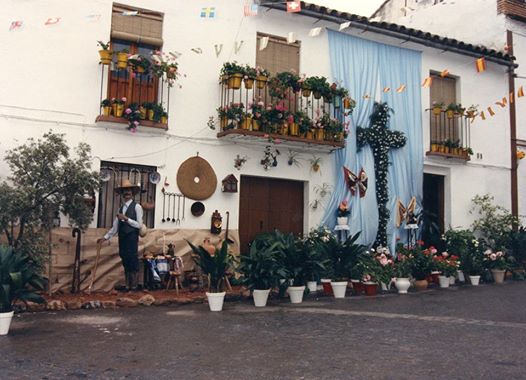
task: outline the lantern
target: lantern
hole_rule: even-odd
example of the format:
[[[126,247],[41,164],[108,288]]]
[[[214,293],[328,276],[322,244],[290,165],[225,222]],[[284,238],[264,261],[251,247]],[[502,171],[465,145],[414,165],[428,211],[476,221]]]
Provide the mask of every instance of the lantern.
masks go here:
[[[222,218],[220,213],[219,213],[216,209],[212,215],[211,222],[211,230],[210,228],[211,233],[215,234],[219,234],[221,233],[222,225]]]
[[[234,175],[230,174],[222,180],[222,191],[225,192],[230,193],[234,193],[238,192],[238,188],[237,187],[238,181]]]

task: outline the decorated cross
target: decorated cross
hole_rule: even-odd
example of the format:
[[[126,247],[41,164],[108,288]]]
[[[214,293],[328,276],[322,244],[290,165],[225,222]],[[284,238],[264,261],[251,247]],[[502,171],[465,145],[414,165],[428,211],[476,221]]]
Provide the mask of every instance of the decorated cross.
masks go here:
[[[388,130],[388,124],[391,110],[386,103],[381,103],[375,102],[373,112],[370,117],[370,128],[357,127],[357,143],[359,148],[369,144],[372,148],[375,165],[375,173],[376,179],[375,183],[377,204],[379,216],[377,237],[373,246],[387,246],[387,236],[386,229],[390,214],[386,205],[389,199],[387,178],[387,174],[389,162],[388,156],[389,150],[403,147],[406,143],[406,138],[402,132]]]

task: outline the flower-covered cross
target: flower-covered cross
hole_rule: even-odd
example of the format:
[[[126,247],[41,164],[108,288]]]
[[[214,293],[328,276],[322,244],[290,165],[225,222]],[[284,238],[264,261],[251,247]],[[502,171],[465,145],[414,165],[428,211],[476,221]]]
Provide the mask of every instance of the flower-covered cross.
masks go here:
[[[388,155],[390,149],[396,149],[405,146],[407,140],[403,133],[399,131],[392,131],[388,129],[388,124],[391,110],[386,103],[381,103],[375,102],[373,112],[370,117],[370,122],[371,126],[368,128],[357,128],[357,143],[360,148],[368,144],[371,146],[375,163],[376,185],[376,196],[379,215],[378,228],[377,236],[374,245],[387,246],[387,236],[386,229],[389,218],[389,211],[386,206],[389,197],[388,192],[387,174],[389,162]]]

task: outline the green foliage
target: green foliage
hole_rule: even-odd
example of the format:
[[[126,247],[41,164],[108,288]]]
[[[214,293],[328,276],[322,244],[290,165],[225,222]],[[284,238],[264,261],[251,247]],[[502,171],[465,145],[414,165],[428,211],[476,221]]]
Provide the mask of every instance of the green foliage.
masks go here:
[[[279,99],[285,99],[288,93],[288,89],[291,88],[295,92],[299,91],[301,87],[299,82],[300,78],[296,74],[289,72],[280,72],[270,79],[268,83],[268,87],[270,96]]]
[[[395,277],[400,278],[407,278],[410,276],[411,272],[411,263],[408,257],[399,252],[396,257],[394,263],[393,273]]]
[[[518,268],[526,268],[526,230],[522,227],[517,231],[512,231],[510,234],[509,252],[513,259],[513,264]]]
[[[344,243],[340,243],[336,238],[332,238],[327,242],[320,242],[321,245],[320,249],[324,250],[328,258],[331,265],[331,278],[337,281],[344,281],[350,278],[353,274],[353,270],[357,265],[360,260],[360,258],[366,251],[365,247],[356,243],[357,240],[360,235],[360,231],[354,235],[349,237]]]
[[[326,78],[324,77],[312,76],[314,77],[309,77],[304,80],[302,84],[302,88],[311,90],[314,92],[320,93],[323,97],[327,98],[327,100],[332,99],[332,94],[330,85]]]
[[[210,253],[201,246],[197,247],[187,240],[187,242],[196,256],[193,257],[194,261],[202,270],[205,275],[209,275],[211,292],[221,292],[223,288],[224,278],[229,268],[232,264],[234,260],[232,256],[228,251],[228,245],[227,241],[224,241],[220,249],[216,249],[214,255],[210,255]]]
[[[275,242],[269,246],[265,245],[260,248],[255,244],[251,245],[249,253],[241,257],[241,261],[237,271],[243,275],[242,283],[252,290],[264,290],[272,288],[278,285],[279,279],[286,278],[287,274],[284,269],[280,264],[279,257],[278,242]]]
[[[420,245],[412,246],[409,247],[405,246],[400,242],[397,246],[397,255],[401,257],[405,257],[409,262],[410,271],[412,276],[417,280],[421,280],[425,279],[431,273],[433,266],[433,262],[432,255],[430,250],[423,250]]]
[[[221,77],[222,76],[226,76],[234,74],[245,74],[245,70],[243,66],[239,65],[238,65],[236,61],[232,61],[234,62],[225,62],[220,72]]]
[[[472,225],[474,232],[483,239],[488,247],[494,250],[508,249],[511,245],[511,233],[520,225],[520,221],[502,206],[493,204],[494,198],[487,194],[482,196],[476,195],[472,200],[472,206],[470,213],[479,217]]]
[[[109,40],[107,43],[102,42],[104,41],[99,40],[98,42],[97,40],[99,47],[100,45],[101,49],[105,50],[109,50],[110,42]]]
[[[47,132],[41,140],[30,139],[24,144],[7,152],[5,159],[11,171],[9,182],[4,181],[0,185],[0,228],[5,234],[9,245],[14,247],[19,252],[28,253],[34,262],[39,263],[48,249],[41,249],[45,231],[51,227],[54,214],[59,211],[68,216],[70,224],[78,226],[82,230],[86,229],[93,217],[91,211],[84,201],[84,196],[99,190],[99,174],[90,170],[92,158],[89,145],[81,142],[75,150],[76,156],[71,156],[69,147],[63,135]]]
[[[139,54],[131,55],[128,59],[128,64],[134,69],[141,68],[147,71],[149,70],[151,66],[151,62],[149,61],[147,57],[144,56]]]
[[[44,281],[40,275],[36,272],[27,254],[15,253],[12,247],[0,246],[0,313],[12,311],[13,305],[16,300],[29,301],[39,303],[46,302],[43,298],[34,292],[36,290],[44,290]]]
[[[306,112],[299,110],[293,114],[294,122],[298,124],[300,134],[304,134],[309,131],[312,127],[312,122],[310,118]]]

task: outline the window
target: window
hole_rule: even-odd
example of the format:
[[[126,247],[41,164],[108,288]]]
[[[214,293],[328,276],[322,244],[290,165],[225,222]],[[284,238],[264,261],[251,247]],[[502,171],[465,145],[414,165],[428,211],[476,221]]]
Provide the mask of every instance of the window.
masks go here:
[[[120,185],[123,179],[128,178],[133,184],[140,184],[141,190],[133,199],[142,205],[144,210],[143,223],[150,228],[154,227],[156,185],[149,180],[150,174],[156,172],[157,168],[153,166],[149,166],[121,163],[101,161],[101,171],[108,175],[109,179],[103,184],[99,192],[99,198],[97,228],[110,228],[122,202],[122,197],[113,190]]]
[[[432,85],[430,88],[430,95],[431,105],[441,103],[446,107],[452,103],[456,104],[456,88],[457,80],[453,77],[448,76],[443,78],[438,73],[431,73],[432,81]],[[448,140],[456,140],[460,137],[458,135],[459,133],[458,118],[448,119],[443,115],[435,118],[431,112],[431,141],[442,142]]]
[[[160,50],[163,43],[162,36],[163,14],[143,9],[130,7],[126,5],[113,4],[111,32],[111,47],[114,52],[118,52],[127,49],[130,54],[141,54],[148,57],[152,51]],[[119,98],[126,97],[130,103],[158,102],[158,78],[150,74],[133,74],[128,70],[119,70],[115,69],[110,72],[108,87],[108,98]],[[137,12],[137,15],[124,15],[131,12]],[[114,63],[117,57],[114,56]]]

